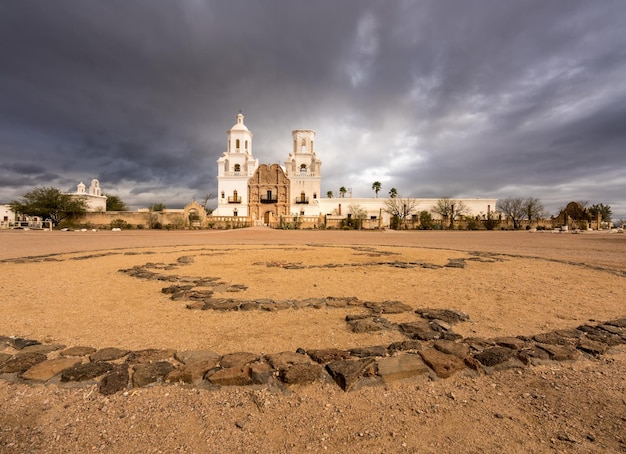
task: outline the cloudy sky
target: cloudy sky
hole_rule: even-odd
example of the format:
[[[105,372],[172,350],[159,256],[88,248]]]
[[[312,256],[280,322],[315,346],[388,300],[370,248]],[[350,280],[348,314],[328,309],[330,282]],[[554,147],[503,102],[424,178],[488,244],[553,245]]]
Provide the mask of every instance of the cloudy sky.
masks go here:
[[[253,134],[253,153],[263,163],[283,163],[291,149],[292,129],[315,129],[316,149],[322,164],[322,192],[350,186],[355,197],[372,197],[372,182],[381,181],[384,195],[394,186],[403,197],[539,197],[551,215],[571,200],[610,204],[615,218],[626,217],[626,2],[622,0],[583,1],[569,0],[456,0],[409,1],[327,0],[210,1],[206,0],[0,0],[0,203],[12,201],[36,186],[52,186],[71,191],[80,180],[99,179],[105,192],[118,195],[133,209],[161,202],[174,209],[217,190],[217,160],[226,147],[226,134],[241,109]]]

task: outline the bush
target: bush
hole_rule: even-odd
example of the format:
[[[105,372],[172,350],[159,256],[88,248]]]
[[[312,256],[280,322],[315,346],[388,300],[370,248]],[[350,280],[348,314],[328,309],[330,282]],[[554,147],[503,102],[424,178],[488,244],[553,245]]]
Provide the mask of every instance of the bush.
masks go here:
[[[125,220],[121,219],[115,219],[110,222],[110,226],[111,228],[130,229],[130,225]]]

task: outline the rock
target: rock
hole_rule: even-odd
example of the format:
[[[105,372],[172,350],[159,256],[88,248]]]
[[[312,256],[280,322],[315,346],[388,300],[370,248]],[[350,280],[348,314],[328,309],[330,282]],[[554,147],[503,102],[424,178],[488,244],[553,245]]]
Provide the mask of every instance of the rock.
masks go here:
[[[416,321],[412,322],[401,323],[399,326],[400,330],[406,335],[410,336],[415,339],[424,340],[431,340],[436,339],[440,337],[440,333],[433,330],[428,322],[420,321]]]
[[[81,359],[74,357],[61,357],[53,359],[42,361],[21,374],[21,378],[28,380],[43,381],[47,381],[49,380],[64,370],[81,363]]]
[[[466,264],[465,259],[461,258],[450,258],[445,266],[445,267],[456,268],[465,268]]]
[[[484,367],[478,360],[471,356],[466,356],[463,361],[467,367],[477,372],[484,372]]]
[[[26,371],[35,365],[44,361],[47,359],[46,355],[41,353],[18,353],[7,360],[0,365],[0,373],[21,373]]]
[[[383,314],[395,314],[407,312],[411,312],[413,309],[412,307],[406,304],[399,301],[383,301],[381,308]]]
[[[463,360],[469,353],[469,346],[463,343],[459,343],[451,341],[445,340],[438,340],[433,343],[434,348],[441,352],[448,354],[453,355]]]
[[[4,363],[6,361],[12,357],[12,355],[10,354],[4,353],[0,353],[0,364]]]
[[[580,354],[573,346],[569,345],[562,345],[540,344],[538,342],[537,347],[547,352],[551,360],[558,361],[573,360],[577,358]]]
[[[95,363],[79,364],[64,370],[61,374],[61,382],[79,382],[96,378],[112,370],[114,366],[107,362],[97,362]]]
[[[492,339],[497,345],[512,349],[513,350],[521,350],[528,346],[528,342],[526,342],[518,338],[514,337],[501,337]]]
[[[142,350],[136,351],[131,351],[127,357],[126,362],[135,364],[136,363],[151,363],[159,361],[163,361],[167,359],[172,358],[176,352],[174,349],[146,349]]]
[[[333,361],[347,359],[350,357],[350,353],[344,350],[334,349],[321,349],[317,350],[310,350],[306,352],[312,360],[318,363],[324,364]]]
[[[103,377],[99,385],[99,392],[105,395],[110,395],[123,390],[127,388],[129,381],[129,373],[127,364],[122,364],[114,367],[113,370]]]
[[[210,309],[220,311],[235,311],[239,309],[240,302],[232,299],[216,298],[209,298],[204,300],[204,306],[205,310]]]
[[[249,374],[250,367],[246,365],[240,366],[225,368],[214,372],[209,375],[205,376],[205,379],[214,384],[224,386],[243,386],[253,384],[253,382]]]
[[[259,356],[255,354],[247,352],[237,352],[223,355],[220,360],[220,366],[225,369],[229,368],[240,367],[258,361]]]
[[[334,361],[326,365],[326,368],[337,384],[345,391],[349,391],[358,380],[366,369],[375,363],[374,359],[368,358],[369,359],[353,360],[344,360]]]
[[[202,379],[206,372],[214,368],[219,361],[219,357],[213,360],[198,361],[188,364],[184,364],[183,366],[174,369],[165,376],[165,382],[174,383],[184,383],[191,384]]]
[[[127,355],[130,351],[111,347],[109,348],[104,348],[97,351],[89,356],[91,362],[113,361],[121,358]]]
[[[164,361],[159,361],[159,362],[148,364],[138,364],[133,367],[133,376],[132,378],[133,386],[138,387],[142,387],[155,382],[164,380],[165,376],[175,368],[171,363]]]
[[[205,350],[197,350],[195,351],[179,351],[174,354],[174,358],[178,361],[184,364],[189,364],[197,362],[215,362],[210,368],[215,367],[218,363],[221,357],[219,354],[213,351]]]
[[[532,335],[532,339],[539,343],[545,344],[560,345],[567,345],[572,343],[564,337],[560,335],[555,332],[549,332],[547,333],[538,334],[533,336]]]
[[[266,362],[261,362],[259,363],[254,363],[249,366],[249,375],[254,384],[268,384],[273,378],[275,374],[275,370]]]
[[[86,356],[96,352],[96,349],[91,347],[77,346],[75,347],[71,347],[64,350],[58,354],[65,357],[70,356]]]
[[[187,303],[185,306],[186,309],[195,310],[203,310],[207,309],[204,302],[202,301],[194,301]]]
[[[608,324],[600,324],[602,325],[598,325],[598,328],[608,333],[622,336],[626,335],[626,329],[615,326]]]
[[[459,322],[467,321],[471,320],[470,319],[469,315],[463,312],[458,310],[444,309],[434,309],[427,308],[423,309],[416,309],[415,313],[419,314],[422,318],[443,320],[444,321],[451,324],[455,324]]]
[[[370,357],[384,357],[388,355],[388,351],[386,347],[382,346],[373,346],[369,347],[354,348],[349,350],[350,355],[361,358]]]
[[[11,346],[17,350],[21,350],[25,347],[33,345],[37,345],[41,343],[39,341],[20,338],[10,338],[9,337]]]
[[[247,311],[256,310],[259,308],[258,304],[257,304],[253,302],[247,301],[242,303],[241,303],[239,307],[239,310],[243,311]]]
[[[407,340],[405,341],[395,342],[391,344],[387,347],[389,354],[393,354],[394,352],[401,351],[419,350],[423,348],[422,343],[418,340]]]
[[[429,324],[429,325],[433,331],[441,332],[442,333],[450,331],[452,327],[451,326],[450,324],[444,321],[436,319],[433,319]]]
[[[283,382],[289,384],[306,384],[314,382],[322,375],[323,369],[321,365],[317,364],[297,364],[281,371],[280,377]]]
[[[513,350],[508,348],[499,346],[495,346],[486,349],[481,352],[474,355],[474,358],[478,360],[482,364],[489,367],[492,367],[505,362],[513,356]]]
[[[366,319],[362,319],[352,320],[348,322],[349,328],[355,333],[366,333],[380,331],[384,328],[381,324],[377,323],[371,318]]]
[[[35,344],[24,347],[21,351],[23,353],[31,353],[36,352],[46,354],[65,348],[65,345],[55,344]]]
[[[619,318],[621,319],[617,319],[605,322],[605,324],[613,326],[622,328],[626,328],[626,318]]]
[[[288,368],[293,365],[311,364],[310,358],[306,355],[287,351],[289,352],[282,352],[280,353],[267,355],[266,358],[271,366],[275,369],[279,370]]]
[[[464,369],[465,365],[464,361],[456,356],[439,351],[435,349],[428,349],[419,351],[419,354],[427,365],[435,372],[438,377],[443,378],[447,378],[459,371]]]
[[[377,361],[378,373],[385,383],[389,383],[395,381],[413,377],[419,375],[428,374],[430,370],[418,355],[406,354],[401,354],[397,356],[382,358]]]
[[[606,344],[584,337],[581,337],[577,343],[576,348],[584,352],[594,355],[600,355],[605,353],[608,347]]]
[[[582,332],[576,329],[563,329],[559,330],[555,330],[554,333],[562,337],[569,339],[577,339],[581,337],[582,336]]]

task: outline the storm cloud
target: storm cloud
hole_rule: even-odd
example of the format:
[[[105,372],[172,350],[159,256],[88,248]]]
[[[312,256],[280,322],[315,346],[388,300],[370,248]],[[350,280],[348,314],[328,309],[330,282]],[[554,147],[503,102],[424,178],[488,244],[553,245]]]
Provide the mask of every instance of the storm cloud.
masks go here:
[[[263,163],[283,163],[291,149],[291,129],[314,129],[322,170],[322,192],[350,186],[355,197],[372,196],[371,183],[381,180],[384,194],[393,186],[405,197],[540,197],[551,214],[573,199],[612,205],[615,218],[626,218],[626,34],[623,30],[626,3],[621,0],[589,1],[408,1],[386,2],[362,0],[301,2],[290,0],[250,1],[81,0],[0,1],[0,202],[10,202],[35,186],[54,186],[71,191],[79,181],[98,177],[105,192],[119,195],[132,209],[158,202],[174,208],[217,191],[217,160],[226,148],[226,134],[241,109],[253,134],[253,154]]]

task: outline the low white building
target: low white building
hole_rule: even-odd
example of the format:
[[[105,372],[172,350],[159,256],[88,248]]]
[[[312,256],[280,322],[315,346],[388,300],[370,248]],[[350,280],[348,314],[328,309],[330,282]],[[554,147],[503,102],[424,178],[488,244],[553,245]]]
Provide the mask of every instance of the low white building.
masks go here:
[[[13,226],[16,220],[16,215],[11,209],[10,205],[6,204],[2,204],[0,207],[0,228],[8,228]]]

